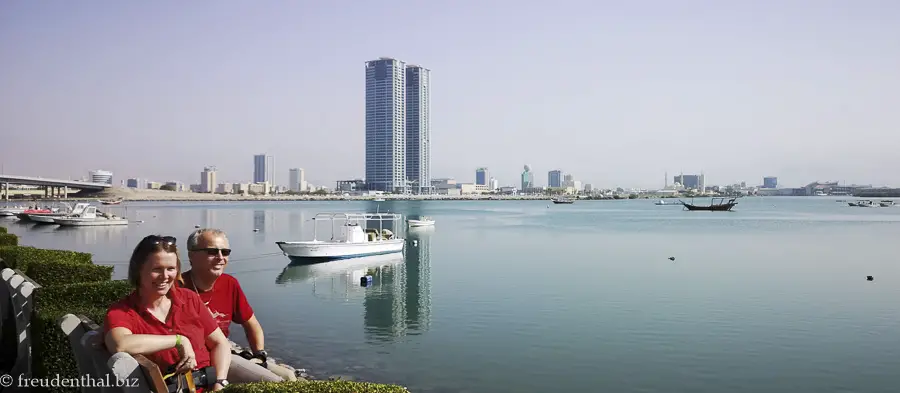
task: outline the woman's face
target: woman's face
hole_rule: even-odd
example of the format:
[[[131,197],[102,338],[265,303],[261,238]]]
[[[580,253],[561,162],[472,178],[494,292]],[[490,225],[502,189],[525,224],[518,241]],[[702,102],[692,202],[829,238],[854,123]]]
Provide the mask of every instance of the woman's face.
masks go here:
[[[178,273],[177,268],[177,254],[161,251],[148,255],[147,260],[143,266],[141,276],[141,288],[143,293],[155,293],[162,296],[167,294],[174,284]]]

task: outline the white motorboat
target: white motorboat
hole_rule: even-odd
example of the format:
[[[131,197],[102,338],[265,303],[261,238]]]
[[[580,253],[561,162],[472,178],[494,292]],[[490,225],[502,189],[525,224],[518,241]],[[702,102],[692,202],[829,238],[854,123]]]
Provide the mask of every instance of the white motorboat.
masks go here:
[[[434,226],[435,222],[432,218],[423,216],[418,219],[407,219],[407,222],[410,227],[415,227]]]
[[[305,241],[281,241],[275,242],[285,255],[292,259],[315,261],[351,258],[374,255],[395,253],[403,251],[405,243],[404,239],[396,237],[389,229],[384,228],[384,221],[392,222],[392,228],[397,228],[402,215],[393,213],[319,213],[313,219],[315,225],[313,239]],[[319,222],[330,222],[332,230],[330,240],[318,240]],[[378,228],[363,227],[374,221],[378,221]]]
[[[0,207],[0,217],[12,217],[24,212],[29,208],[26,206],[11,206],[7,205],[6,207]]]
[[[63,226],[103,226],[124,225],[128,225],[128,219],[113,215],[101,213],[98,213],[96,206],[87,206],[81,214],[74,216],[58,217],[54,218],[54,223]]]
[[[668,202],[663,199],[658,200],[660,201],[655,202],[655,205],[662,206],[682,206],[684,205],[680,202]]]
[[[879,203],[881,207],[890,207],[895,206],[895,202],[892,200],[883,200],[879,202]]]

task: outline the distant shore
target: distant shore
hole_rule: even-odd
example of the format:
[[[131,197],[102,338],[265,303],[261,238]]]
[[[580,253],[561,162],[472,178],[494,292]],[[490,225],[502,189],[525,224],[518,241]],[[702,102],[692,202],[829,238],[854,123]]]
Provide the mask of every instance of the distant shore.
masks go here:
[[[67,199],[49,198],[43,198],[42,194],[34,196],[37,201],[84,201],[95,202],[99,200],[108,200],[121,199],[126,202],[214,202],[269,201],[357,201],[374,200],[380,197],[386,201],[425,200],[452,201],[523,200],[550,200],[554,196],[546,195],[505,195],[483,194],[450,196],[446,195],[418,195],[346,196],[337,194],[319,195],[314,194],[300,195],[279,194],[275,195],[256,195],[216,194],[143,189],[137,189],[117,187],[91,196],[78,196],[70,195]],[[602,198],[594,197],[593,200],[606,199],[612,200],[614,198]],[[25,202],[31,199],[18,199],[17,201]],[[648,199],[651,197],[643,196],[640,199]],[[653,200],[661,197],[652,197]]]

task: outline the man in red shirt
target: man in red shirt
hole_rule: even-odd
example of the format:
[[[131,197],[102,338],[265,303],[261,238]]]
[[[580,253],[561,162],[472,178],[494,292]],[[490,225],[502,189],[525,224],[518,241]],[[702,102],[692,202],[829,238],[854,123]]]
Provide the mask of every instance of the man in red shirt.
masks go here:
[[[224,272],[231,252],[227,237],[223,231],[215,229],[198,229],[189,236],[187,246],[191,269],[183,274],[184,288],[197,292],[227,338],[230,333],[230,326],[232,322],[242,325],[252,353],[249,359],[233,352],[231,365],[228,378],[229,382],[271,381],[292,380],[296,378],[292,372],[267,361],[267,354],[264,348],[264,336],[263,331],[237,279]]]

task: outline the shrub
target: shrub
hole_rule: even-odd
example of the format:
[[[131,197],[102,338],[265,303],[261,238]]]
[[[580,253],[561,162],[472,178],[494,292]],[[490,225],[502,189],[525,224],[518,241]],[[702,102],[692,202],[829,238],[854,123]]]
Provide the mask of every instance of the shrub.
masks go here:
[[[0,248],[6,248],[9,246],[18,246],[18,238],[15,234],[11,234],[3,232],[0,235]],[[5,228],[1,227],[0,228],[5,231]]]
[[[0,234],[6,234],[8,231],[6,227],[4,227],[0,226]]]
[[[58,319],[67,314],[83,315],[98,324],[102,324],[109,305],[119,300],[134,289],[124,280],[111,281],[62,285],[42,286],[35,295],[35,312],[32,318],[32,343],[33,375],[38,378],[52,377],[58,373],[61,377],[78,378],[79,374],[75,357],[67,338],[58,326]],[[57,390],[50,387],[49,391]]]
[[[312,381],[308,382],[300,381],[289,381],[285,382],[262,382],[235,384],[229,384],[222,392],[229,393],[347,393],[408,393],[408,389],[396,385],[378,384],[362,382],[342,381]]]
[[[114,268],[110,266],[57,261],[45,261],[47,262],[32,263],[28,265],[25,274],[33,280],[43,286],[107,281],[111,280]]]
[[[10,268],[17,269],[24,272],[28,270],[28,265],[35,262],[68,262],[78,264],[92,264],[92,254],[86,253],[63,250],[54,250],[44,249],[27,246],[18,246],[16,247],[4,247],[0,248],[0,259],[3,259],[5,265]],[[45,285],[40,281],[36,281],[40,284]]]

